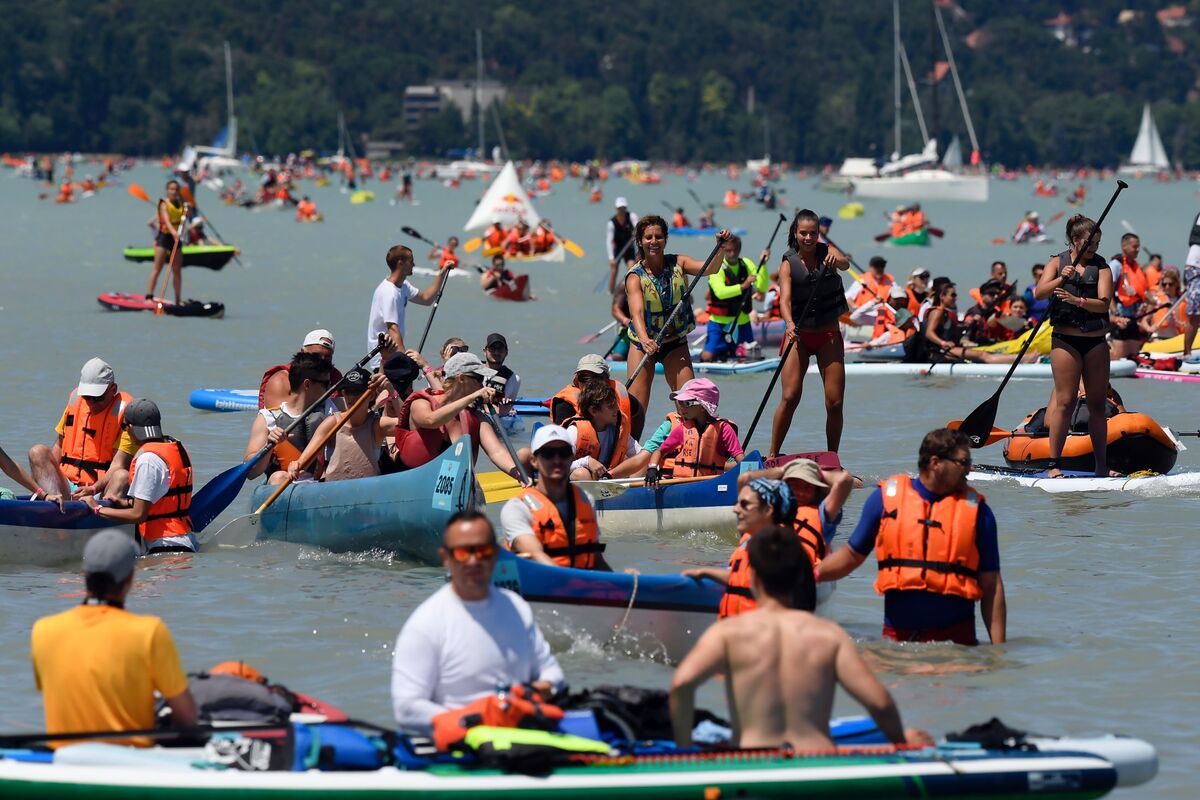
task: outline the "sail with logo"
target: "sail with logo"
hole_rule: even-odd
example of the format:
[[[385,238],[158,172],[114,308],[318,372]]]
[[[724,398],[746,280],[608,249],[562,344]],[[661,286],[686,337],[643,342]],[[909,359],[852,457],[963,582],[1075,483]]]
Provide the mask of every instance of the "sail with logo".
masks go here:
[[[1144,106],[1139,132],[1127,164],[1123,165],[1120,170],[1121,174],[1161,173],[1170,170],[1170,163],[1152,114],[1150,105],[1147,101]]]
[[[497,221],[507,230],[523,220],[532,233],[542,219],[521,184],[513,163],[509,161],[495,178],[484,194],[464,227],[465,231],[484,230]],[[548,252],[531,255],[508,256],[508,261],[547,261],[564,262],[564,248],[561,241],[556,241]],[[490,255],[485,248],[484,255]]]

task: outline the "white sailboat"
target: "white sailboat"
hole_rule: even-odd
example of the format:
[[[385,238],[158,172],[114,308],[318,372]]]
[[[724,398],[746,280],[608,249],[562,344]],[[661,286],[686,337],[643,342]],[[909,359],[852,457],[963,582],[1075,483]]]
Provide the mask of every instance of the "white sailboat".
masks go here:
[[[900,36],[899,1],[893,0],[894,32],[894,149],[891,160],[867,175],[862,175],[864,159],[847,159],[843,167],[843,174],[859,197],[912,201],[945,200],[984,202],[988,199],[989,184],[987,174],[963,174],[949,170],[947,164],[938,164],[937,141],[928,135],[908,60]],[[903,69],[924,142],[923,150],[918,153],[901,156],[901,73]],[[934,11],[973,151],[978,154],[979,147],[939,7],[935,2]],[[961,163],[961,151],[957,157]]]
[[[1149,102],[1144,104],[1139,132],[1129,158],[1129,162],[1121,167],[1119,173],[1124,174],[1159,173],[1169,171],[1170,163],[1154,120]]]
[[[242,163],[237,157],[237,121],[234,111],[231,52],[227,40],[224,45],[227,105],[227,124],[211,146],[191,146],[185,150],[185,164],[190,155],[199,169],[207,169],[211,172],[215,172],[242,167]]]
[[[469,231],[485,229],[496,221],[509,228],[522,219],[532,230],[541,221],[541,217],[522,186],[512,161],[508,161],[485,192],[463,229]],[[565,249],[561,241],[557,241],[548,252],[525,256],[510,256],[507,260],[511,262],[532,261],[543,261],[560,262],[564,260]],[[485,248],[484,255],[490,255]]]

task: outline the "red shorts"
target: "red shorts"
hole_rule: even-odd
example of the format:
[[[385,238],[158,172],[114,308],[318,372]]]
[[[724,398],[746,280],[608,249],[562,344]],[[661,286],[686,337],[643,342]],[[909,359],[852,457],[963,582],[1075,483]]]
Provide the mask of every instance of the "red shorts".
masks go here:
[[[940,642],[947,641],[957,644],[969,646],[978,646],[975,630],[975,622],[973,618],[956,624],[942,628],[918,629],[899,629],[887,624],[883,626],[882,633],[885,638],[901,642]]]
[[[823,347],[836,339],[840,332],[836,330],[829,331],[805,331],[796,333],[796,340],[810,355],[814,355]],[[780,347],[780,354],[786,348],[782,341]]]

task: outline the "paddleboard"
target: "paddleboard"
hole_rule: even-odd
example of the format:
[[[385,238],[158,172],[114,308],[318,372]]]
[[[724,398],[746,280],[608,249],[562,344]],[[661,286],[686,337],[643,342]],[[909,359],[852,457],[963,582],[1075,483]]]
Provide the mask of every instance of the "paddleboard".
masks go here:
[[[774,371],[781,360],[777,357],[750,361],[728,361],[704,362],[694,357],[692,364],[694,372],[701,373],[730,375]],[[625,373],[628,365],[623,361],[609,361],[609,368],[611,373]],[[656,363],[655,368],[656,374],[663,374],[663,368],[661,363]]]
[[[221,303],[202,301],[190,299],[179,305],[169,301],[165,302],[147,299],[144,295],[114,292],[100,294],[97,299],[101,306],[110,311],[155,311],[161,306],[164,315],[183,317],[196,317],[223,318],[226,307]]]
[[[670,228],[670,234],[681,236],[699,236],[714,235],[719,232],[722,228],[712,227],[705,227],[703,228],[693,227]],[[747,234],[747,229],[735,228],[729,230],[733,235],[743,236]]]
[[[201,410],[225,412],[244,411],[256,411],[258,407],[258,391],[250,389],[235,389],[201,388],[193,391],[189,396],[189,403],[191,407]]]
[[[927,363],[870,363],[861,362],[845,364],[846,375],[888,375],[986,377],[1003,378],[1012,364],[942,363],[931,365]],[[1051,365],[1047,363],[1019,364],[1013,374],[1013,378],[1040,379],[1052,379]],[[1110,364],[1110,377],[1133,377],[1137,366],[1133,361],[1124,360]],[[809,374],[817,374],[816,365],[810,365]]]
[[[1187,383],[1200,383],[1200,374],[1190,373],[1179,371],[1159,370],[1144,368],[1138,368],[1135,372],[1134,378],[1172,382]]]
[[[236,247],[225,245],[183,245],[182,250],[182,267],[196,266],[216,270],[220,270],[239,253]],[[135,263],[150,262],[154,257],[154,247],[127,247],[123,252],[124,259]]]
[[[1004,467],[977,464],[969,475],[967,480],[976,482],[997,481],[1013,481],[1025,487],[1037,488],[1050,493],[1067,493],[1091,491],[1132,491],[1153,495],[1165,493],[1172,490],[1200,488],[1200,472],[1182,472],[1164,475],[1153,475],[1141,477],[1097,477],[1089,472],[1064,471],[1064,476],[1060,478],[1049,477],[1045,471],[1030,471]]]

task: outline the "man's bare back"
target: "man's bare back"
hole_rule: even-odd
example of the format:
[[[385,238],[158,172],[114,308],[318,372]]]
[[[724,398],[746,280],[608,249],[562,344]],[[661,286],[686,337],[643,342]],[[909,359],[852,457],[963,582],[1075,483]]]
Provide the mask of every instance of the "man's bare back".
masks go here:
[[[756,610],[721,620],[709,628],[679,666],[672,685],[673,695],[678,687],[694,687],[716,673],[725,673],[735,747],[777,747],[787,744],[799,750],[828,749],[834,746],[829,727],[836,686],[840,683],[868,711],[892,742],[906,741],[898,712],[888,692],[871,672],[847,634],[836,623],[818,618],[812,613],[789,609],[769,598]],[[690,729],[682,742],[679,724],[675,735],[679,744],[690,744]],[[690,697],[686,701],[686,719],[691,719]]]

